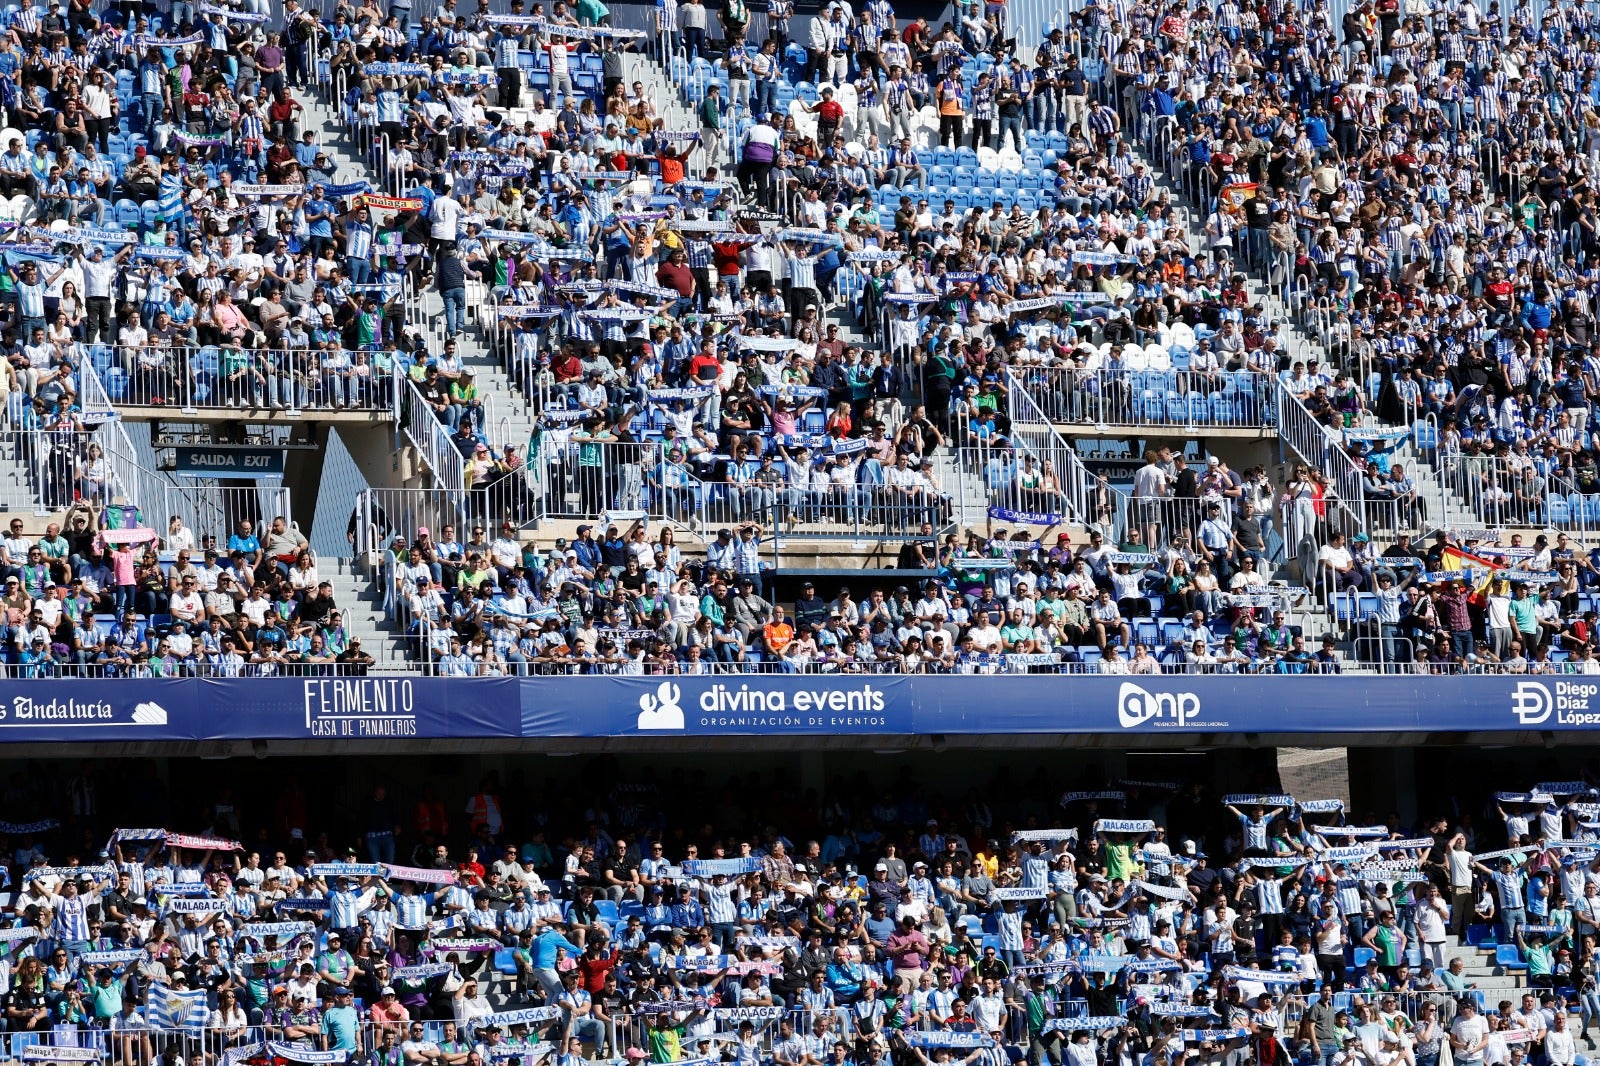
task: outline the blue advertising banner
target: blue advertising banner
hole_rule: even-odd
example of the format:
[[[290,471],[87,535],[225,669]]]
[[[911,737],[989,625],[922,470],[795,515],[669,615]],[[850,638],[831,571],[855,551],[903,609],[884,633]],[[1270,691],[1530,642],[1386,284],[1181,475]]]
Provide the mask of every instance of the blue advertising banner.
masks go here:
[[[1600,724],[1600,678],[1272,676],[1164,675],[1149,676],[971,675],[898,676],[890,675],[680,675],[669,679],[585,677],[523,683],[523,736],[934,734],[1036,733],[1101,734],[1169,732],[1256,733],[1456,732],[1587,729]]]
[[[456,738],[870,736],[994,734],[1353,734],[1357,733],[1571,731],[1600,727],[1600,678],[1571,676],[1353,677],[962,675],[719,675],[698,676],[451,679],[404,676],[147,680],[40,679],[0,682],[0,743],[310,739],[365,741]]]
[[[0,742],[181,741],[236,739],[439,739],[456,737],[509,738],[520,737],[519,697],[515,680],[488,679],[468,682],[447,679],[386,675],[359,677],[139,680],[23,680],[0,683]]]

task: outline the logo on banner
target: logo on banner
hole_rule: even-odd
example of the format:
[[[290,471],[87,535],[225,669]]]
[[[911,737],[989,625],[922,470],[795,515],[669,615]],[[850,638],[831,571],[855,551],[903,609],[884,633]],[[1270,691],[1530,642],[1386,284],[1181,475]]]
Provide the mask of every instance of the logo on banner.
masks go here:
[[[657,689],[654,695],[647,693],[639,697],[640,712],[636,727],[641,730],[685,730],[685,716],[680,704],[681,692],[678,686],[670,682],[663,682]]]
[[[1554,711],[1557,724],[1572,726],[1587,726],[1600,724],[1600,707],[1595,706],[1596,697],[1600,695],[1600,685],[1592,683],[1568,682],[1562,681],[1549,684],[1533,681],[1522,681],[1517,684],[1511,694],[1511,709],[1521,725],[1530,727],[1542,724],[1549,720]]]
[[[310,680],[303,682],[303,703],[305,727],[309,735],[320,737],[413,737],[418,734],[416,692],[410,679],[359,677]]]
[[[1135,728],[1154,721],[1159,725],[1167,722],[1179,728],[1192,724],[1199,715],[1201,706],[1199,696],[1191,692],[1165,693],[1152,693],[1135,684],[1124,682],[1120,687],[1117,703],[1119,723],[1125,729]]]
[[[882,727],[888,725],[887,702],[883,688],[869,684],[854,685],[832,681],[816,686],[749,683],[703,683],[680,677],[681,684],[669,680],[638,697],[637,730],[655,732],[684,731],[692,724],[698,729],[824,729]]]
[[[27,726],[57,724],[163,726],[168,724],[168,711],[155,701],[139,702],[125,721],[119,721],[119,707],[103,700],[81,700],[74,698],[53,698],[42,702],[26,695],[11,698],[9,706],[0,702],[0,726]]]
[[[1548,719],[1553,709],[1554,703],[1552,695],[1547,687],[1542,683],[1529,681],[1519,682],[1512,694],[1512,711],[1524,726],[1538,725]]]

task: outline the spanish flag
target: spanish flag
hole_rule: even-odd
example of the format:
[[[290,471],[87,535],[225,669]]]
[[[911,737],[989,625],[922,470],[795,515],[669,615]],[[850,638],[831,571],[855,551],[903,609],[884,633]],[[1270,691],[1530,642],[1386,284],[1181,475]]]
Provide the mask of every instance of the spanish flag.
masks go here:
[[[1451,546],[1442,549],[1440,567],[1446,571],[1463,571],[1463,577],[1472,589],[1470,602],[1480,605],[1484,603],[1497,566],[1495,562],[1489,558],[1471,553],[1457,547]]]

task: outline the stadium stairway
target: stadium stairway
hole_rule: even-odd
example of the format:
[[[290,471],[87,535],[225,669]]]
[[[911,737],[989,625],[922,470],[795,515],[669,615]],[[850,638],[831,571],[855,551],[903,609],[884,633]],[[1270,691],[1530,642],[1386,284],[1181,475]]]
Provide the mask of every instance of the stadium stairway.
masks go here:
[[[358,560],[349,558],[332,558],[324,556],[318,559],[318,575],[332,584],[335,603],[342,615],[350,637],[361,641],[363,649],[376,660],[374,669],[392,671],[402,668],[405,660],[404,643],[398,634],[392,630],[384,613],[379,587],[358,564]]]
[[[1417,449],[1414,438],[1400,443],[1393,458],[1405,465],[1426,505],[1428,518],[1425,525],[1428,529],[1477,527],[1483,524],[1460,495],[1446,487],[1435,466]],[[1261,306],[1268,320],[1276,322],[1280,349],[1290,360],[1303,361],[1316,358],[1326,367],[1337,365],[1320,338],[1299,322],[1292,310],[1271,288],[1260,271],[1239,265],[1252,300]],[[1148,153],[1141,138],[1133,137],[1130,142],[1134,155],[1143,160],[1159,187],[1166,189],[1183,209],[1181,214],[1188,225],[1190,250],[1202,249],[1205,244],[1201,227],[1203,220],[1195,216],[1200,206],[1188,200],[1179,186],[1172,182],[1162,162]],[[1372,429],[1398,428],[1379,422],[1370,412],[1362,419],[1365,426]]]
[[[48,434],[16,430],[0,434],[0,512],[14,513],[19,517],[51,515],[56,520],[72,496],[72,465],[66,457],[53,462],[40,450],[51,448]],[[52,501],[60,505],[51,507]]]
[[[504,444],[513,444],[524,456],[533,428],[531,403],[513,387],[494,352],[488,347],[481,330],[467,329],[454,336],[463,365],[473,370],[486,413],[485,435],[498,455]],[[366,179],[378,185],[377,177],[367,165],[337,108],[314,94],[307,94],[303,101],[305,109],[305,129],[312,130],[319,145],[333,157],[340,181]],[[428,286],[416,296],[421,306],[420,324],[430,352],[441,352],[445,337],[442,299],[436,290]],[[469,286],[468,314],[470,323],[487,304],[486,294],[481,287]]]
[[[654,103],[668,130],[682,130],[697,129],[699,124],[692,110],[685,102],[680,92],[672,85],[667,71],[647,54],[629,52],[625,66],[629,86],[635,81],[642,82],[646,94]],[[690,161],[690,169],[697,174],[702,173],[706,161],[697,151]]]
[[[487,291],[482,285],[468,284],[467,328],[448,337],[456,342],[458,356],[464,368],[472,370],[483,401],[487,423],[485,434],[497,454],[504,445],[514,445],[525,459],[536,422],[531,399],[515,386],[490,342],[486,319],[479,313],[488,308]],[[446,339],[442,298],[436,290],[429,288],[418,294],[423,332],[429,352],[440,352]]]

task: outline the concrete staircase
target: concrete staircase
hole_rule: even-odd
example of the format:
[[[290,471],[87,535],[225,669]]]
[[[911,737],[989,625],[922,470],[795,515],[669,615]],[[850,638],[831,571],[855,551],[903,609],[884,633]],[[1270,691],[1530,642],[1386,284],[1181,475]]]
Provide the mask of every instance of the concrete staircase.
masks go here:
[[[52,502],[65,506],[70,500],[75,457],[71,444],[53,444],[48,433],[18,429],[0,432],[0,511],[46,514]]]
[[[382,589],[367,571],[360,560],[348,558],[318,558],[318,575],[332,584],[335,603],[340,611],[352,639],[360,639],[364,650],[376,660],[373,669],[377,671],[394,671],[402,668],[405,662],[404,643],[390,628],[382,607]]]
[[[469,308],[466,328],[448,337],[457,343],[457,354],[464,367],[472,370],[485,407],[487,437],[497,453],[506,444],[514,445],[523,456],[535,425],[533,402],[513,382],[490,344],[487,330]],[[422,328],[430,351],[440,351],[446,338],[442,299],[436,290],[428,289],[416,295],[422,310]]]

